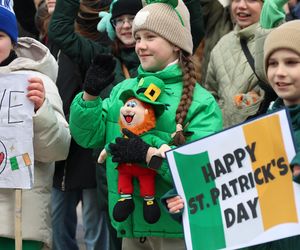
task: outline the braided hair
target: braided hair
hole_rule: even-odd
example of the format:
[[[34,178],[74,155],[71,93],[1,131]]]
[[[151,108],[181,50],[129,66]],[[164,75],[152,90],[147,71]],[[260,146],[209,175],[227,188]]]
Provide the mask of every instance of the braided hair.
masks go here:
[[[192,56],[187,53],[183,51],[179,51],[179,64],[182,70],[183,74],[183,87],[182,94],[180,102],[176,111],[176,124],[177,122],[175,137],[174,135],[173,141],[174,145],[179,146],[184,144],[186,140],[183,130],[184,124],[188,111],[188,110],[192,103],[194,90],[197,80],[196,72],[194,64],[192,60]]]

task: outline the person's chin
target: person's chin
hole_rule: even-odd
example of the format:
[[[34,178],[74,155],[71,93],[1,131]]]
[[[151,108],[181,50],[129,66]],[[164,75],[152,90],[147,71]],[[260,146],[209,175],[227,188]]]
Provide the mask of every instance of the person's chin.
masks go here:
[[[133,40],[129,38],[126,38],[126,37],[122,39],[123,44],[127,47],[134,47],[135,45],[135,40]]]
[[[142,67],[145,71],[150,72],[155,72],[158,70],[156,68],[150,65],[146,64],[143,65],[142,63]]]

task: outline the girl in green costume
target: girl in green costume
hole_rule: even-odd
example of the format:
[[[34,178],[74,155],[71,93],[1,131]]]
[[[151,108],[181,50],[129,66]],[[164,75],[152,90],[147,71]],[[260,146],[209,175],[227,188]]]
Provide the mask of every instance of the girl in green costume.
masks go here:
[[[157,3],[150,3],[138,12],[133,21],[133,35],[136,41],[135,49],[141,63],[137,77],[123,81],[114,87],[109,97],[103,100],[98,95],[113,79],[111,67],[113,59],[106,55],[98,55],[89,69],[84,84],[84,92],[77,95],[74,100],[71,107],[70,126],[74,139],[84,147],[102,147],[107,143],[115,140],[111,156],[106,159],[109,199],[109,212],[112,217],[112,211],[119,198],[117,191],[118,177],[118,172],[115,168],[119,163],[126,162],[137,163],[147,167],[147,156],[151,151],[153,147],[131,135],[126,139],[122,138],[118,121],[120,108],[123,104],[119,99],[121,93],[129,89],[142,91],[143,87],[141,79],[151,75],[163,80],[166,89],[156,100],[166,105],[166,110],[158,119],[153,133],[164,141],[177,146],[206,136],[218,131],[222,128],[222,120],[220,110],[212,95],[199,85],[196,81],[194,65],[191,60],[193,45],[190,29],[189,12],[182,1],[161,1]],[[123,237],[123,249],[185,249],[182,226],[173,220],[167,213],[163,212],[157,223],[149,224],[143,220],[143,198],[139,197],[139,184],[134,181],[134,191],[132,195],[135,206],[133,213],[123,222],[117,222],[112,218],[113,225],[116,229],[119,237]],[[157,200],[173,186],[171,174],[165,159],[157,172],[155,186]],[[151,91],[147,92],[146,86],[143,91],[151,95]],[[175,137],[171,136],[175,131]]]

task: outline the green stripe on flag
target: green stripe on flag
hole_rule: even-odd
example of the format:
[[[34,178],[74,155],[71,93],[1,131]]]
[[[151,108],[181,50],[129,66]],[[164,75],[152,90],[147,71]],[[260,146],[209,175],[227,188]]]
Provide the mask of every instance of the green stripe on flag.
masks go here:
[[[11,168],[13,171],[16,170],[17,170],[19,169],[19,165],[16,157],[13,157],[8,160],[10,160]]]
[[[190,225],[190,229],[193,247],[194,250],[202,249],[209,250],[213,250],[227,247],[226,244],[222,221],[221,211],[219,203],[213,204],[210,191],[216,187],[214,180],[206,184],[202,171],[202,167],[206,167],[209,162],[208,152],[192,155],[184,155],[174,151],[174,156],[176,164],[185,193],[186,199],[188,203],[185,208],[188,209],[188,213]]]

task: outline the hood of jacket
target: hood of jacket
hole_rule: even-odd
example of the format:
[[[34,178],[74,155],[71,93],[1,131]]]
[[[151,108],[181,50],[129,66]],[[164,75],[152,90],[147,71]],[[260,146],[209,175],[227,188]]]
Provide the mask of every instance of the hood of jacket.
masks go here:
[[[56,80],[58,71],[58,67],[55,58],[51,54],[47,47],[41,43],[34,39],[29,37],[23,37],[18,39],[17,48],[16,46],[15,51],[18,57],[14,60],[7,66],[1,67],[0,72],[3,73],[9,73],[14,71],[25,70],[30,70],[39,72],[44,74],[48,76],[54,83]]]

